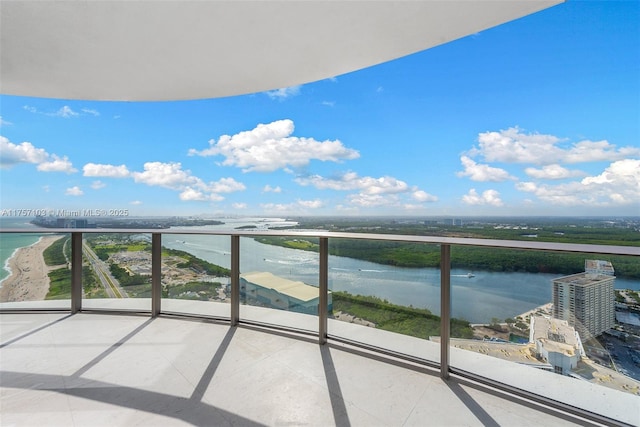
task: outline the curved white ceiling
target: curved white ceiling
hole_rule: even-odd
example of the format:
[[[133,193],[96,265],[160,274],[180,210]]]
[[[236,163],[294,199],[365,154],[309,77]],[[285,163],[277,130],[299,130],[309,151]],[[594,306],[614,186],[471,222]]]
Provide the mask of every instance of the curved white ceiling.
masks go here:
[[[557,0],[327,1],[139,1],[30,1],[2,0],[0,4],[0,92],[4,94],[55,98],[97,100],[176,100],[220,97],[263,91],[320,80],[384,62],[438,45],[526,15],[561,2]]]

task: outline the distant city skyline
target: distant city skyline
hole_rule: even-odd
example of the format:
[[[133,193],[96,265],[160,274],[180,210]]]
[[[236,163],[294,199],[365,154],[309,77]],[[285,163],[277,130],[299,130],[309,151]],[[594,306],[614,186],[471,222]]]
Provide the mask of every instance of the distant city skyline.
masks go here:
[[[408,57],[318,82],[230,98],[167,102],[101,102],[0,96],[0,209],[22,209],[127,211],[130,216],[167,215],[259,215],[270,216],[325,215],[469,216],[480,215],[640,215],[640,2],[570,2]]]

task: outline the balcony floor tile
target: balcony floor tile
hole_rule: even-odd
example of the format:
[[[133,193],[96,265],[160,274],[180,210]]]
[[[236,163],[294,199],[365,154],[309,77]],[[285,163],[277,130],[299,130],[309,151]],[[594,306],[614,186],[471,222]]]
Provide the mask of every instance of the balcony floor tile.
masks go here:
[[[566,420],[477,388],[441,379],[437,374],[400,364],[364,356],[357,351],[338,345],[319,346],[314,340],[243,326],[232,328],[225,324],[166,317],[151,319],[147,316],[83,313],[71,316],[63,314],[4,314],[0,315],[2,345],[0,349],[0,404],[2,425],[126,426],[131,425],[197,425],[208,426],[281,425],[346,426],[573,425]]]

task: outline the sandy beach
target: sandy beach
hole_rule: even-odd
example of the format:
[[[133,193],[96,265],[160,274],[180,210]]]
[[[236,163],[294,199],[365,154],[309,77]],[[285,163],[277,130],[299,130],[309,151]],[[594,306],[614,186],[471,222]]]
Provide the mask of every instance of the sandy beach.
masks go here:
[[[528,321],[531,316],[535,314],[541,315],[550,316],[553,309],[553,303],[551,302],[535,308],[519,315],[519,317]]]
[[[8,261],[8,265],[11,271],[11,275],[0,283],[0,302],[39,300],[44,300],[49,288],[49,279],[48,275],[50,268],[45,263],[43,256],[43,251],[62,236],[42,236],[36,243],[30,246],[18,249]]]

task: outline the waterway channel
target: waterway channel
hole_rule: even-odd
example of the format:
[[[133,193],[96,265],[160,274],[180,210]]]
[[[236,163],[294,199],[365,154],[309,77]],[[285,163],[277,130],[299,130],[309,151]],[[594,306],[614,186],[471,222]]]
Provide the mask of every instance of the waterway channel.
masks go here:
[[[552,274],[512,273],[458,270],[453,269],[451,277],[452,293],[452,315],[476,323],[488,323],[494,318],[503,319],[515,316],[551,301],[551,280],[559,275]],[[432,268],[406,268],[389,266],[338,256],[329,256],[329,286],[331,290],[347,291],[353,294],[373,295],[397,304],[426,308],[435,314],[440,313],[440,270]],[[318,253],[286,248],[258,243],[251,238],[242,237],[240,243],[240,272],[268,271],[278,276],[293,280],[299,280],[312,285],[318,285]],[[163,246],[183,250],[215,264],[230,268],[230,236],[182,235],[163,235]],[[616,279],[616,288],[640,289],[640,284],[635,281]],[[228,223],[223,226],[209,226],[202,229],[230,229]]]

